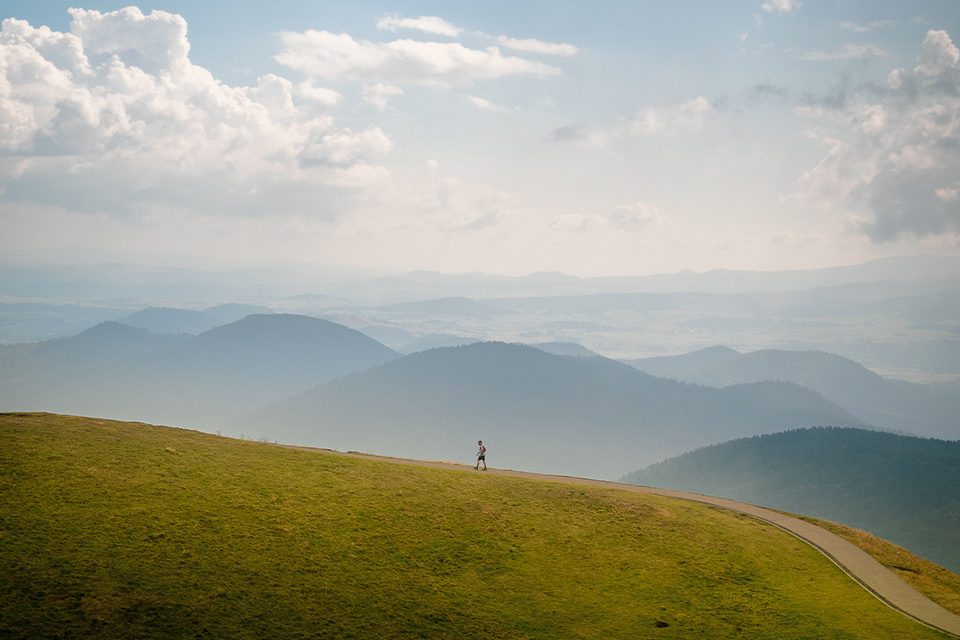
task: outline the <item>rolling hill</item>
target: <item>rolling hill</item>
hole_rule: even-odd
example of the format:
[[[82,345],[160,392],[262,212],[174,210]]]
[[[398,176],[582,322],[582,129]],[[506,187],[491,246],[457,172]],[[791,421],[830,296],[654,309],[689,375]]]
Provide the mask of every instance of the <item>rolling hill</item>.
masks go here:
[[[876,533],[954,570],[960,569],[960,442],[916,438],[859,429],[807,429],[732,441],[694,451],[647,467],[624,477],[625,482],[697,491],[829,519]]]
[[[777,528],[740,515],[681,500],[603,488],[406,465],[223,438],[191,431],[101,420],[34,414],[0,415],[0,635],[9,638],[69,637],[360,638],[372,637],[473,638],[809,638],[813,637],[930,639],[944,637],[883,605],[815,550]]]
[[[158,333],[187,334],[195,335],[225,323],[219,318],[201,311],[166,307],[148,307],[118,319],[121,323]]]
[[[120,319],[119,322],[159,333],[183,333],[196,335],[221,325],[237,321],[254,314],[272,314],[270,309],[261,305],[253,305],[233,303],[227,303],[208,308],[201,311],[166,307],[148,307]]]
[[[553,341],[551,342],[529,343],[530,346],[555,355],[579,357],[603,357],[597,353],[589,349],[578,343],[573,342]]]
[[[4,397],[2,390],[4,384],[65,374],[80,375],[86,370],[99,368],[153,351],[180,341],[182,336],[162,335],[108,320],[96,325],[74,336],[31,343],[0,345],[0,398]]]
[[[466,346],[434,349],[409,355],[368,371],[333,382],[252,415],[245,425],[245,432],[287,442],[420,458],[469,460],[478,438],[488,443],[492,465],[596,477],[614,477],[642,465],[706,444],[741,436],[812,425],[861,425],[859,420],[811,391],[786,383],[774,383],[724,390],[693,386],[647,375],[608,359],[555,356],[529,346],[499,343],[477,343]]]
[[[628,364],[647,373],[693,383],[718,387],[769,380],[788,381],[810,388],[876,427],[931,437],[960,439],[960,425],[957,420],[960,410],[960,393],[945,386],[918,384],[884,378],[853,361],[833,354],[817,351],[760,350],[744,354],[725,347],[713,347],[684,355],[630,360]]]
[[[231,417],[282,399],[332,379],[379,365],[397,356],[392,350],[356,331],[322,319],[286,314],[253,315],[149,352],[130,354],[130,358],[86,371],[45,377],[17,385],[0,385],[0,399],[7,408],[47,410],[149,420],[177,424],[196,424],[211,428],[227,427]]]

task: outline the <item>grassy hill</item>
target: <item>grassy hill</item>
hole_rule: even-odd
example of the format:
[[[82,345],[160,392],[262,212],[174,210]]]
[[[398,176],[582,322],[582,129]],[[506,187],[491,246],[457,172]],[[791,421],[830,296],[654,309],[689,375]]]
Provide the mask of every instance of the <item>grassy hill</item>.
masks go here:
[[[867,430],[818,428],[792,431],[737,440],[699,449],[631,473],[624,479],[634,483],[701,492],[829,519],[874,532],[953,570],[960,569],[960,442],[918,438]]]
[[[44,414],[4,414],[0,416],[0,636],[18,638],[54,637],[369,638],[374,637],[551,638],[936,638],[942,636],[887,608],[813,549],[780,530],[736,514],[688,502],[622,491],[508,477],[489,473],[420,467],[231,439],[178,429]]]

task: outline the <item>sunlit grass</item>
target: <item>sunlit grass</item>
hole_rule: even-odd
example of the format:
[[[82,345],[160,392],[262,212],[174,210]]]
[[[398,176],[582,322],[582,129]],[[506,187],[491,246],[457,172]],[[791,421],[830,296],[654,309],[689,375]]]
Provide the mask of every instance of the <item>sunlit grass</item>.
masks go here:
[[[783,532],[749,518],[699,504],[616,490],[405,465],[228,439],[189,431],[99,420],[34,414],[0,416],[0,635],[15,637],[184,637],[241,638],[289,637],[628,638],[932,638],[941,636],[882,605],[812,548]]]

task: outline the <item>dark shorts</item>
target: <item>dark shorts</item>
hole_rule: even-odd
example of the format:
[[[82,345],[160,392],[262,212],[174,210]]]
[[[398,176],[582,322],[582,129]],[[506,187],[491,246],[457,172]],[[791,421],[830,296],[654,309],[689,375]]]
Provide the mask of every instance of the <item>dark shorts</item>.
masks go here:
[[[485,454],[482,454],[478,456],[478,461],[485,461]]]

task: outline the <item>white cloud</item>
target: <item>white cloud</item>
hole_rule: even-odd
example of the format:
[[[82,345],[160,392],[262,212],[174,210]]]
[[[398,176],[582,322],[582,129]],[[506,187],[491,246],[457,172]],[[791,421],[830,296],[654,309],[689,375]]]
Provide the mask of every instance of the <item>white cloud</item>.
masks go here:
[[[815,135],[830,149],[821,161],[802,176],[791,199],[800,204],[830,208],[842,204],[846,214],[861,219],[860,229],[876,242],[888,242],[907,235],[928,236],[960,233],[960,200],[951,197],[956,178],[960,173],[960,53],[947,32],[930,30],[921,45],[917,64],[912,70],[896,69],[888,75],[887,92],[879,97],[872,93],[851,97],[841,109],[807,111],[821,126]]]
[[[415,18],[401,18],[397,16],[384,16],[377,21],[376,25],[378,29],[393,32],[402,29],[418,30],[427,33],[452,37],[456,37],[462,33],[462,29],[451,24],[442,18],[435,16],[422,16]]]
[[[611,232],[621,233],[625,231],[634,232],[662,227],[666,219],[660,211],[658,207],[652,204],[638,201],[633,203],[618,205],[606,216],[591,214],[565,214],[553,216],[547,223],[547,227],[553,231],[568,232],[579,232],[596,231],[605,229]]]
[[[865,23],[857,23],[850,21],[843,21],[839,23],[840,28],[849,31],[856,33],[864,33],[872,31],[879,28],[892,26],[896,23],[891,20],[881,20]]]
[[[954,188],[937,188],[935,191],[935,196],[940,200],[944,202],[950,202],[958,200],[960,197],[960,189]]]
[[[497,42],[502,46],[511,50],[549,55],[572,56],[576,55],[579,51],[574,45],[563,43],[556,43],[546,42],[534,39],[518,39],[502,35],[497,38]]]
[[[356,40],[347,34],[336,34],[325,31],[309,30],[304,32],[283,32],[279,35],[283,50],[275,57],[279,63],[289,68],[314,76],[328,78],[336,77],[371,82],[430,84],[443,86],[466,85],[476,80],[518,75],[551,76],[559,74],[561,69],[515,56],[504,56],[496,46],[481,50],[468,48],[458,43],[424,42],[402,39],[384,43]]]
[[[764,11],[770,13],[789,13],[799,8],[800,3],[795,0],[767,0],[762,3],[761,8]]]
[[[132,6],[104,14],[98,11],[72,8],[67,10],[72,19],[70,31],[82,41],[85,54],[89,57],[101,57],[94,62],[101,62],[108,57],[116,57],[129,66],[137,66],[148,72],[155,72],[172,69],[180,65],[187,65],[190,46],[187,37],[187,23],[181,16],[157,10],[146,16],[136,7]]]
[[[454,178],[442,178],[428,191],[432,198],[427,204],[425,208],[434,226],[447,233],[454,232],[474,232],[493,228],[512,217],[522,212],[516,196],[482,183],[473,183]]]
[[[311,79],[297,84],[297,90],[298,96],[302,99],[310,101],[320,106],[327,108],[333,108],[339,105],[343,101],[343,96],[335,90],[315,86]]]
[[[298,156],[302,163],[346,167],[383,156],[391,150],[392,142],[377,126],[355,134],[348,129],[322,134],[307,143]]]
[[[816,61],[851,60],[878,57],[883,57],[889,55],[886,51],[877,45],[869,44],[843,44],[831,50],[813,50],[802,54],[801,58],[805,60]]]
[[[701,95],[672,107],[661,108],[651,107],[639,111],[630,118],[626,126],[629,133],[636,135],[664,134],[669,135],[690,130],[700,130],[709,116],[714,113],[715,109],[709,100]]]
[[[614,210],[610,217],[611,224],[618,228],[630,230],[638,230],[653,225],[663,223],[664,217],[659,208],[653,204],[639,201],[633,203],[618,205]]]
[[[364,85],[362,94],[364,102],[372,106],[379,111],[384,111],[388,104],[388,100],[390,97],[403,94],[403,90],[399,87],[395,85],[384,83],[377,83],[372,85]]]
[[[621,120],[618,124],[606,127],[591,128],[579,123],[561,127],[550,132],[549,137],[555,141],[580,143],[590,146],[603,146],[624,138],[656,136],[672,136],[701,130],[710,118],[716,114],[716,109],[710,101],[702,95],[675,105],[644,108]]]
[[[916,74],[926,79],[935,79],[946,83],[946,87],[951,89],[954,94],[960,83],[960,52],[946,31],[930,30],[927,34],[921,48],[918,63],[914,70]]]
[[[508,112],[511,110],[506,107],[494,103],[481,97],[470,95],[462,95],[463,99],[479,109],[494,112]]]
[[[340,95],[307,82],[296,85],[274,73],[263,76],[252,86],[229,86],[190,61],[186,22],[179,16],[156,10],[146,16],[135,7],[112,12],[71,10],[71,33],[60,33],[13,19],[3,20],[0,36],[0,185],[7,201],[140,216],[159,206],[228,213],[298,211],[329,217],[341,211],[349,191],[363,187],[364,181],[383,181],[383,169],[370,165],[391,149],[388,136],[376,126],[359,132],[337,128],[325,110],[339,102]]]

